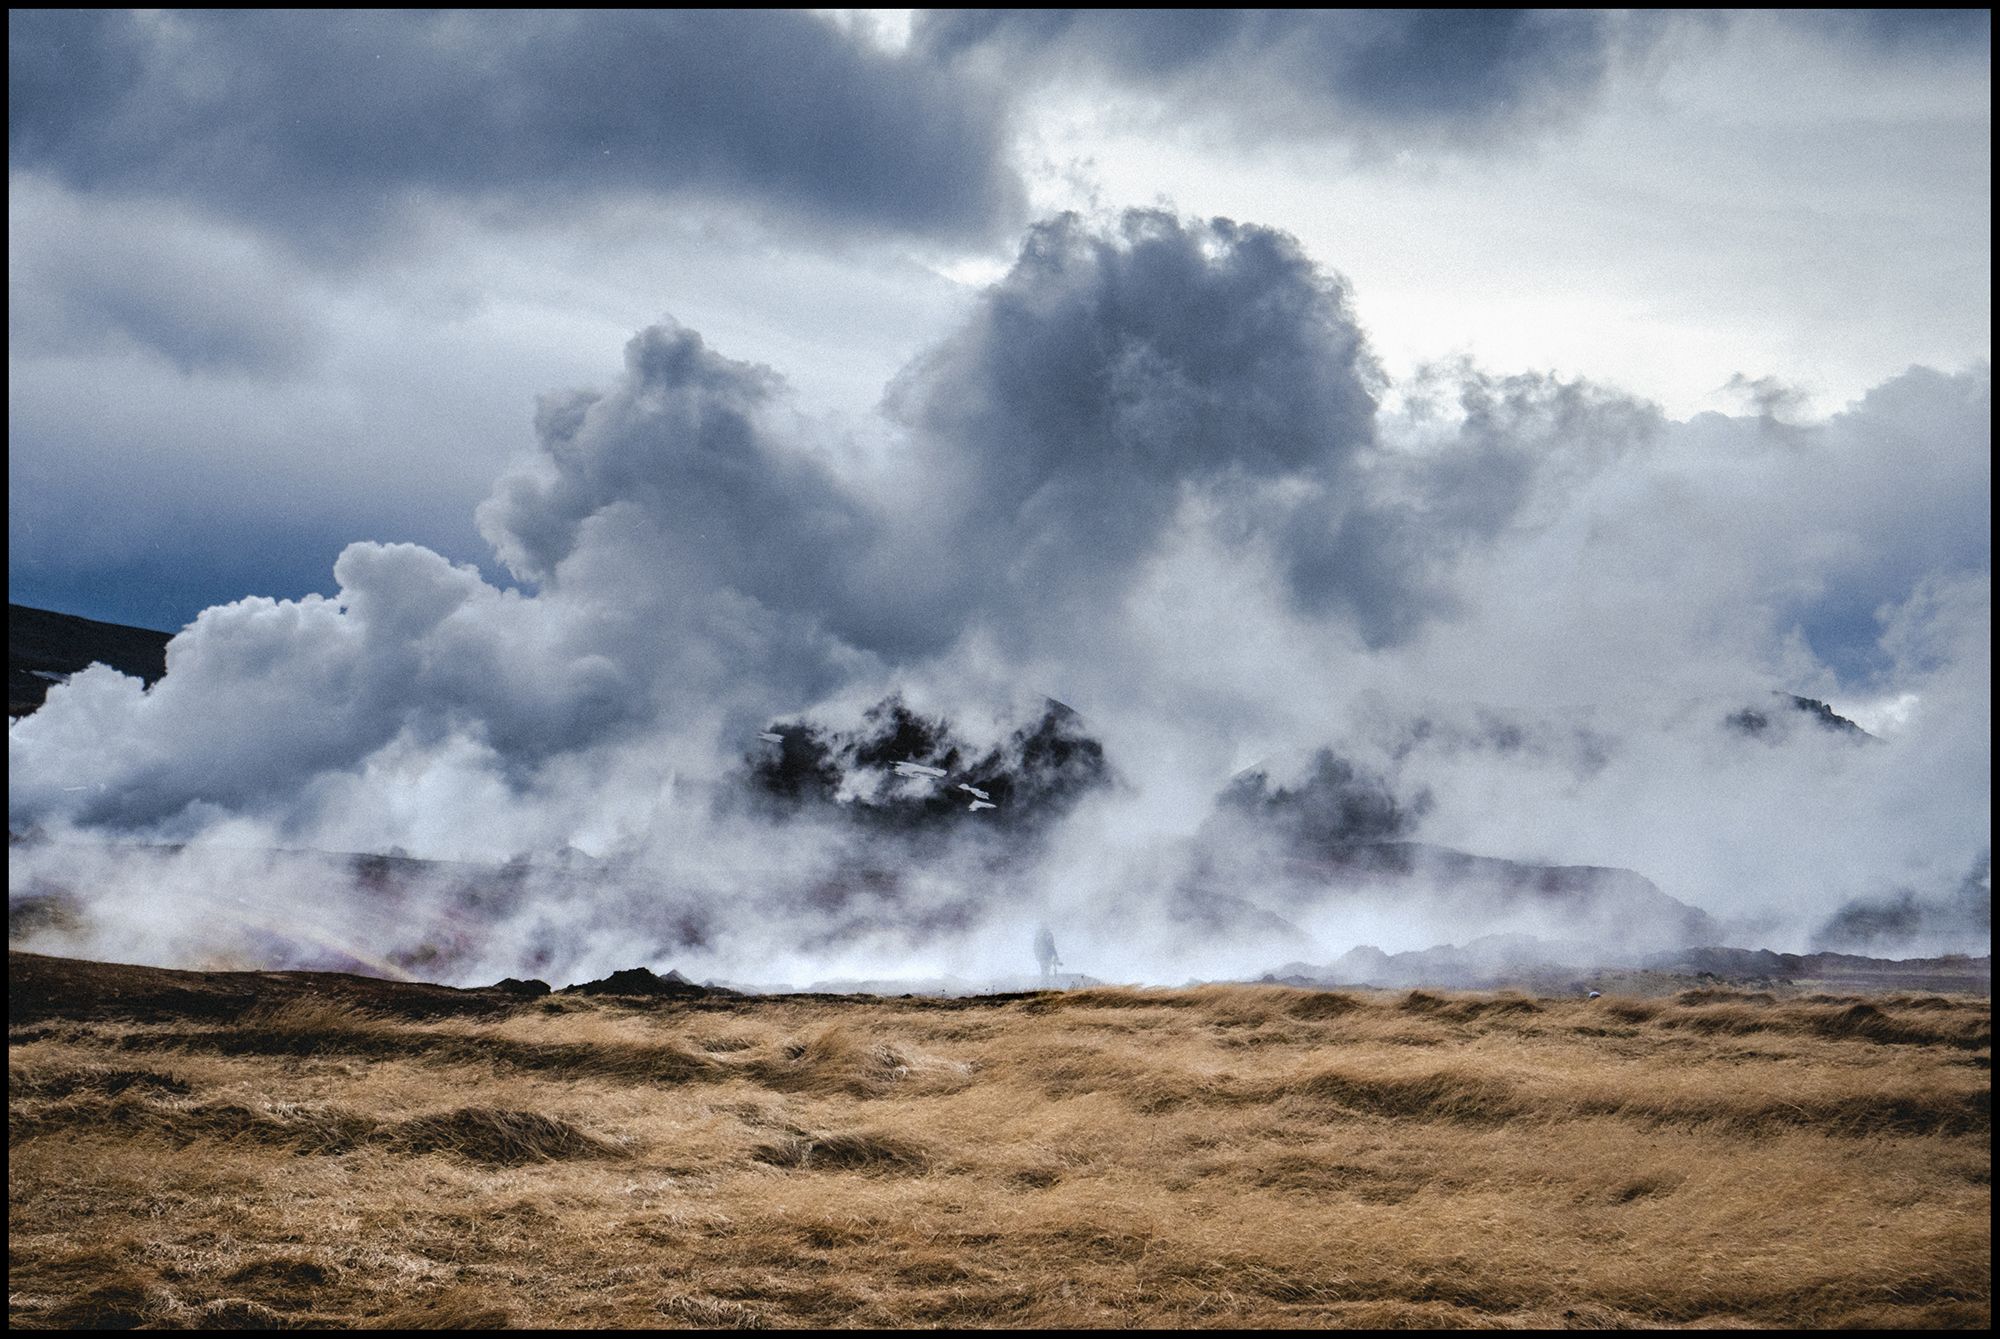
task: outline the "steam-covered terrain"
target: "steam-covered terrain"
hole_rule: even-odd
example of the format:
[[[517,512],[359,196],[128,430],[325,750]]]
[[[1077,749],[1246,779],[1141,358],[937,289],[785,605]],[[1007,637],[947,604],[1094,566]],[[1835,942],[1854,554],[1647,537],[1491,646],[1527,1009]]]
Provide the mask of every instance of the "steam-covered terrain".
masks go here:
[[[801,972],[855,944],[912,948],[1012,929],[1033,908],[1065,823],[1081,804],[1127,787],[1080,715],[1052,698],[990,744],[975,746],[947,720],[914,712],[898,694],[867,708],[847,730],[802,717],[769,722],[716,782],[679,787],[681,802],[700,801],[711,831],[747,831],[811,849],[818,863],[801,871],[778,850],[740,848],[739,864],[684,867],[632,855],[599,858],[574,848],[499,862],[281,849],[16,837],[11,845],[10,942],[121,960],[339,969],[464,984],[513,974],[573,981],[621,963],[744,964],[733,979],[754,988],[966,991],[1039,985],[1000,941],[983,977],[948,959],[924,975],[869,979],[852,975],[786,980],[772,969],[790,956]],[[1814,958],[1723,950],[1725,925],[1630,869],[1522,863],[1409,840],[1436,802],[1428,787],[1400,796],[1385,779],[1325,749],[1243,771],[1221,788],[1196,833],[1162,844],[1151,865],[1167,881],[1146,904],[1125,896],[1112,905],[1212,939],[1239,955],[1262,953],[1264,978],[1325,985],[1525,986],[1573,992],[1640,974],[1986,990],[1990,957],[1895,962],[1847,953]],[[1817,929],[1813,947],[1904,946],[1938,923],[1981,926],[1987,888],[1973,875],[1952,898],[1920,904],[1913,893],[1843,907]],[[1746,707],[1721,724],[1751,738],[1797,726],[1790,713],[1846,740],[1873,739],[1820,703],[1794,697],[1762,711]],[[745,911],[785,929],[744,942]],[[63,616],[24,610],[65,633]]]
[[[1983,950],[1990,935],[1986,374],[1911,372],[1827,421],[1776,435],[1756,420],[1667,421],[1649,406],[1588,384],[1475,374],[1387,390],[1338,280],[1270,229],[1135,210],[1103,228],[1070,216],[1038,227],[959,332],[911,363],[888,391],[877,465],[846,463],[789,410],[776,372],[729,359],[672,321],[640,333],[611,387],[543,397],[537,454],[506,473],[478,513],[510,586],[413,544],[352,543],[334,567],[340,595],[214,606],[173,637],[157,684],[94,665],[10,729],[10,918],[24,947],[169,965],[369,965],[457,981],[536,975],[574,979],[640,964],[748,981],[1009,975],[1036,923],[1054,926],[1071,968],[1107,980],[1243,977],[1368,946],[1391,954],[1509,934],[1561,941],[1551,961],[1601,967],[1701,945],[1919,956]],[[1849,657],[1883,736],[1783,684],[1836,683]],[[1664,577],[1689,526],[1704,533],[1704,578]],[[1889,445],[1921,442],[1931,465],[1912,475]],[[1863,491],[1899,506],[1855,511]]]

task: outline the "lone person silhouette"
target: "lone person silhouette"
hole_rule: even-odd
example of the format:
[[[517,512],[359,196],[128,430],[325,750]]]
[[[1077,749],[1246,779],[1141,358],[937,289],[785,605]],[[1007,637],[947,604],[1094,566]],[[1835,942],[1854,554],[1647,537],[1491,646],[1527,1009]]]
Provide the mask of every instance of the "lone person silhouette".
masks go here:
[[[1052,933],[1049,927],[1043,925],[1038,930],[1035,937],[1035,953],[1038,963],[1042,982],[1046,985],[1053,980],[1056,968],[1062,964],[1057,953]]]

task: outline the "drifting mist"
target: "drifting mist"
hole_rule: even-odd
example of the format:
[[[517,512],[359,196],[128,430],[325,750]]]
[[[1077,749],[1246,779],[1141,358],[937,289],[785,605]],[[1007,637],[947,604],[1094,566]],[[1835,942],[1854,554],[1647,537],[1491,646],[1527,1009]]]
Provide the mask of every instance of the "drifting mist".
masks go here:
[[[835,439],[791,400],[779,371],[734,360],[670,319],[636,334],[609,385],[542,396],[535,452],[499,479],[477,518],[513,586],[412,544],[351,543],[334,567],[338,595],[210,607],[174,639],[157,686],[94,666],[10,728],[10,803],[12,903],[66,894],[78,907],[25,919],[19,946],[176,965],[355,962],[447,980],[584,976],[638,963],[745,981],[1022,972],[1035,925],[1053,926],[1067,964],[1101,978],[1172,980],[1513,932],[1583,937],[1620,951],[1697,941],[1892,952],[1984,951],[1990,934],[1990,372],[1911,369],[1821,423],[1705,415],[1680,423],[1610,387],[1447,365],[1395,386],[1377,369],[1343,283],[1276,230],[1140,211],[1042,223],[959,329],[892,381],[866,440]],[[1634,871],[1614,907],[1568,920],[1529,896],[1529,866]],[[1871,730],[1836,729],[1786,695],[1829,700]],[[394,856],[362,868],[312,852]]]

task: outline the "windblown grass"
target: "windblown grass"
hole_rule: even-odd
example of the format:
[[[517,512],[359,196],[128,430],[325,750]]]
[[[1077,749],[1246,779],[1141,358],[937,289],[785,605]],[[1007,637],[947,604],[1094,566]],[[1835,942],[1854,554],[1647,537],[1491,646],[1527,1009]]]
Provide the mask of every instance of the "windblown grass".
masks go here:
[[[10,1039],[10,1321],[19,1327],[361,1328],[1172,1325],[1984,1327],[1990,1316],[1990,1009],[1983,998],[1808,996],[1708,989],[1650,1001],[1210,987],[1180,991],[1099,989],[985,1001],[753,999],[626,1007],[613,999],[525,1001],[506,1014],[398,1018],[308,998],[246,1012],[233,1022],[167,1017],[23,1026]]]

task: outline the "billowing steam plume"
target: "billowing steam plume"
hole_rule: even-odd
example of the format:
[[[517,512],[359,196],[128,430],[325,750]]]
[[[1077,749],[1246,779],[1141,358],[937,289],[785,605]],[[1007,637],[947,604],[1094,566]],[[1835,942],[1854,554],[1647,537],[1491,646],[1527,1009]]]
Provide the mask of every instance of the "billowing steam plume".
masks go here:
[[[1990,838],[1990,373],[1911,370],[1817,425],[1705,415],[1684,424],[1602,386],[1448,366],[1392,388],[1374,364],[1342,283],[1271,229],[1136,210],[1103,224],[1068,215],[1039,226],[960,329],[892,382],[872,441],[832,442],[792,409],[778,373],[730,359],[669,319],[636,335],[611,386],[544,396],[536,452],[501,478],[478,517],[513,587],[415,545],[355,542],[338,558],[334,598],[247,599],[205,611],[169,645],[167,678],[151,688],[100,666],[76,676],[10,730],[10,827],[37,836],[10,860],[17,943],[167,963],[345,961],[457,980],[581,976],[642,963],[746,980],[1023,969],[1034,925],[1052,925],[1072,966],[1104,977],[1159,980],[1552,927],[1622,950],[1709,937],[1778,948],[1886,943],[1906,952],[1983,947]],[[1825,727],[1825,698],[1863,708],[1871,732]]]

